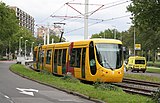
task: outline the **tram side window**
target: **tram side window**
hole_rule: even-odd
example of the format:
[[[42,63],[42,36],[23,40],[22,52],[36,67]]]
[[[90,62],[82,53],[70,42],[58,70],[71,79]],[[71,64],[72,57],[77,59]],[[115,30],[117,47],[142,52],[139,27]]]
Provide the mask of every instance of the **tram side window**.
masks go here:
[[[63,49],[62,61],[62,65],[65,65],[66,63],[66,49]]]
[[[58,58],[58,66],[61,66],[62,65],[61,58],[62,53],[62,49],[59,49]]]
[[[81,48],[73,48],[71,53],[70,64],[71,67],[76,67],[80,68],[80,64],[81,52]]]
[[[41,57],[43,63],[44,61],[44,50],[41,51]]]
[[[90,66],[91,74],[94,75],[95,75],[97,71],[95,59],[94,46],[93,42],[90,43],[89,52],[89,56]]]
[[[54,56],[54,65],[57,65],[57,58],[58,50],[56,48]]]
[[[46,60],[46,64],[50,64],[51,62],[51,55],[52,51],[51,50],[47,50]]]

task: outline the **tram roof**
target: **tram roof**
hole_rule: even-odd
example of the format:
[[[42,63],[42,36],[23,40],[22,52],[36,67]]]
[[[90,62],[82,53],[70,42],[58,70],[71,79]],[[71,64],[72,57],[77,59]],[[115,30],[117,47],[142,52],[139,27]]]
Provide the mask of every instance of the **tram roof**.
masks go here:
[[[94,37],[93,39],[89,39],[85,40],[75,41],[73,42],[75,46],[76,44],[77,46],[80,45],[87,45],[92,41],[95,43],[112,43],[117,44],[121,44],[123,43],[119,40],[115,39],[111,39],[97,38],[95,39]],[[58,47],[65,47],[66,45],[66,47],[70,45],[72,42],[62,42],[58,43],[55,43],[46,45],[42,45],[42,48],[46,48],[47,46],[47,48]]]

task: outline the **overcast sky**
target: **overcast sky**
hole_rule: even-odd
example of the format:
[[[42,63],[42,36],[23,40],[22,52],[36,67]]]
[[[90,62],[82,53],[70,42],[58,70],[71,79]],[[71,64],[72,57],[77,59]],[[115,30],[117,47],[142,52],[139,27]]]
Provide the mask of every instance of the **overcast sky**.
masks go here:
[[[83,5],[85,1],[86,0],[0,0],[8,5],[12,6],[16,6],[18,7],[32,16],[35,20],[35,24],[42,25],[48,25],[46,24],[52,25],[56,22],[62,22],[67,24],[61,27],[65,28],[64,29],[64,37],[69,41],[81,40],[84,39],[84,22],[83,17],[85,6]],[[105,30],[106,29],[115,29],[115,28],[119,31],[123,31],[128,30],[131,24],[126,23],[131,22],[130,17],[131,17],[129,12],[127,12],[126,6],[127,6],[131,3],[130,0],[89,0],[89,9],[89,13],[91,13],[99,8],[100,8],[100,10],[99,10],[95,12],[91,15],[89,17],[88,25],[92,25],[88,27],[89,37],[93,34],[98,33]],[[56,16],[65,16],[68,18],[61,18]],[[70,19],[67,17],[73,17],[73,16],[77,18],[70,18]],[[80,3],[78,4],[72,4],[74,3]],[[103,5],[104,5],[101,9],[100,7]],[[56,17],[51,17],[51,15]],[[119,19],[114,19],[117,18],[118,16]],[[65,3],[69,3],[68,5]],[[122,16],[126,16],[127,17],[124,17]],[[120,17],[122,17],[124,18],[120,18],[119,18]]]

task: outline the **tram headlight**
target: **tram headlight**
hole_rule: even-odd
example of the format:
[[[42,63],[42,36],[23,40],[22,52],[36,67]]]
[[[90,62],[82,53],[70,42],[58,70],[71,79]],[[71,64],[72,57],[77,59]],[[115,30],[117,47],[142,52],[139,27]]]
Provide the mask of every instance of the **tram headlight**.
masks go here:
[[[118,73],[119,74],[121,74],[120,70]]]

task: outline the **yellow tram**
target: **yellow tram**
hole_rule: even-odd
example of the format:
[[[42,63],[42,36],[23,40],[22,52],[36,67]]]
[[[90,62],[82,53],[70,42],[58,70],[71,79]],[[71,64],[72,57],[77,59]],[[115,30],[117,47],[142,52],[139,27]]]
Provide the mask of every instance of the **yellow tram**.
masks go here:
[[[124,72],[122,42],[118,40],[112,39],[90,39],[88,40],[79,41],[73,42],[67,42],[57,43],[46,45],[38,46],[34,48],[34,61],[35,61],[34,65],[34,69],[37,70],[42,70],[44,69],[54,74],[60,75],[64,75],[69,72],[75,77],[81,80],[91,81],[96,82],[94,81],[111,82],[121,82],[123,78]]]

